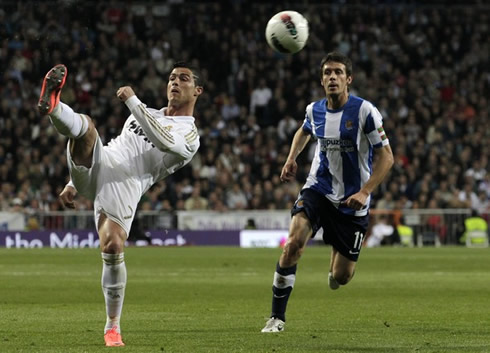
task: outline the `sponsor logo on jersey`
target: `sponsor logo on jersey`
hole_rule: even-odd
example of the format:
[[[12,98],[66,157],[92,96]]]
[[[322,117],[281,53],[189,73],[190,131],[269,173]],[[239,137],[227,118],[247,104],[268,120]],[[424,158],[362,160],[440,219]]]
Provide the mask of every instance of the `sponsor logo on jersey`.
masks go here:
[[[145,142],[149,143],[153,146],[151,147],[156,147],[151,142],[146,136],[141,126],[134,120],[129,123],[129,130],[139,136],[142,136]]]
[[[355,146],[353,141],[348,139],[321,139],[319,140],[320,144],[320,150],[323,152],[332,152],[336,151],[343,152],[351,152],[355,151]]]

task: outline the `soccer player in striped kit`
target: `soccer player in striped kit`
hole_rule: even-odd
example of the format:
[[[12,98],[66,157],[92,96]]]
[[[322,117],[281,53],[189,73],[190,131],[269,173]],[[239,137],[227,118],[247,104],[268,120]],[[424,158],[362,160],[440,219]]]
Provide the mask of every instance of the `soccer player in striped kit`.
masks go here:
[[[104,146],[90,117],[75,112],[67,105],[60,101],[60,95],[67,76],[67,68],[60,64],[52,68],[45,76],[38,105],[40,114],[49,116],[51,122],[60,134],[68,137],[67,158],[71,179],[59,196],[64,207],[75,208],[74,197],[79,193],[94,202],[95,225],[99,236],[103,266],[101,283],[105,300],[107,317],[104,336],[106,346],[124,346],[121,335],[120,321],[127,278],[124,257],[124,244],[128,236],[140,198],[152,185],[178,170],[190,161],[199,148],[200,143],[193,113],[196,102],[203,90],[201,79],[197,69],[182,62],[177,62],[170,73],[167,88],[168,106],[159,110],[148,108],[139,100],[131,87],[125,86],[118,89],[117,96],[124,102],[131,112],[124,125],[120,135]]]
[[[383,180],[393,164],[393,157],[389,142],[382,125],[382,116],[373,104],[361,98],[349,94],[349,86],[352,81],[352,64],[349,58],[340,53],[333,52],[326,55],[321,62],[321,84],[325,90],[326,98],[307,105],[305,120],[294,136],[288,157],[281,172],[281,180],[285,182],[294,179],[297,171],[296,159],[312,137],[317,140],[315,154],[307,180],[291,211],[292,216],[288,240],[277,264],[273,280],[273,295],[271,316],[261,332],[279,332],[284,331],[286,306],[295,282],[297,264],[309,239],[313,237],[319,229],[323,227],[323,238],[326,243],[332,245],[328,282],[330,289],[338,289],[340,285],[346,285],[352,278],[367,228],[370,194]],[[373,166],[373,151],[378,155]]]

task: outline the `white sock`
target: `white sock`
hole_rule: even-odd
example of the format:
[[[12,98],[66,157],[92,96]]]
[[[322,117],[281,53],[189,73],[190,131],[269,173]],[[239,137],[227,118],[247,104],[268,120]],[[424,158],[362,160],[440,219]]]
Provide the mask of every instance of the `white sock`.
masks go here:
[[[102,277],[102,288],[105,299],[107,319],[104,332],[106,332],[116,325],[119,333],[120,331],[120,320],[124,298],[127,276],[126,268],[124,260],[124,253],[118,254],[112,254],[102,253],[103,264]]]
[[[88,122],[86,117],[81,114],[75,113],[72,108],[65,104],[60,101],[58,105],[54,108],[50,115],[49,115],[51,122],[58,132],[63,135],[72,138],[78,138],[82,136],[87,132],[88,126]]]

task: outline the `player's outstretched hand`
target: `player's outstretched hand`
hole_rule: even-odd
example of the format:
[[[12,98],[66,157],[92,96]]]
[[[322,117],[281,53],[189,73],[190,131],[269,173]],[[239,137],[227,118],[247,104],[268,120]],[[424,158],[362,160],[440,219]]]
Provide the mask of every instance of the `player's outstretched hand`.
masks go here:
[[[60,192],[59,198],[61,203],[64,208],[73,209],[77,208],[76,207],[74,200],[77,193],[76,189],[70,185],[66,185],[61,193]]]
[[[296,161],[292,160],[293,159],[288,159],[282,169],[280,177],[280,180],[284,182],[288,182],[294,179],[296,175],[297,169],[298,167]]]
[[[129,98],[135,94],[133,90],[130,86],[122,86],[124,87],[120,87],[117,91],[117,96],[120,100],[124,102]]]

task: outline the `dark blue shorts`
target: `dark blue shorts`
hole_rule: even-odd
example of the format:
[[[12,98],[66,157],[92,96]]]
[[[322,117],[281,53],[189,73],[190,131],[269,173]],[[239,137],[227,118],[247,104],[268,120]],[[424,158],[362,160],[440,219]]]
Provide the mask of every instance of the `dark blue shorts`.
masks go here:
[[[304,212],[309,220],[311,224],[313,232],[312,239],[319,229],[323,227],[323,239],[326,244],[330,244],[344,256],[353,261],[357,261],[368,226],[368,215],[359,217],[344,214],[334,207],[332,203],[323,195],[311,189],[303,189],[295,203],[291,211],[292,216],[300,212]]]

